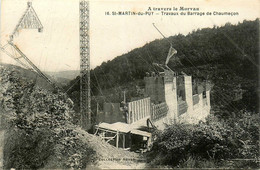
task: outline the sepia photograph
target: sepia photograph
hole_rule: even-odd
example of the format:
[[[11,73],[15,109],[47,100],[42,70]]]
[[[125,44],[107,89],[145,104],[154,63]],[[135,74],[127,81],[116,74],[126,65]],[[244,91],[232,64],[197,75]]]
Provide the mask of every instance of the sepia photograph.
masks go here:
[[[0,152],[0,169],[12,170],[31,169],[175,169],[260,169],[260,145],[259,72],[259,52],[260,48],[259,37],[260,0],[128,0],[124,1],[116,0],[0,0]]]

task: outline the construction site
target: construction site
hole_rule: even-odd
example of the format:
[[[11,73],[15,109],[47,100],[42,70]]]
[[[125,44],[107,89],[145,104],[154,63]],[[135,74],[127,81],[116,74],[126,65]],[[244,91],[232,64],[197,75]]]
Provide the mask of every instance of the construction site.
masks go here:
[[[164,129],[164,125],[174,122],[178,122],[197,123],[204,120],[210,112],[210,83],[205,80],[194,79],[191,75],[187,75],[184,73],[179,73],[172,70],[167,66],[170,58],[174,56],[177,52],[171,45],[165,64],[154,64],[163,70],[163,72],[154,73],[148,73],[144,79],[145,83],[145,93],[147,97],[145,98],[129,102],[124,101],[124,107],[120,109],[120,104],[112,104],[114,109],[105,106],[104,111],[96,114],[98,118],[97,122],[91,122],[91,118],[90,71],[90,57],[89,16],[88,1],[80,1],[79,6],[80,16],[79,29],[80,45],[80,113],[80,124],[82,128],[87,130],[94,126],[95,128],[95,135],[99,136],[103,140],[117,147],[136,149],[140,148],[144,149],[148,149],[152,141],[152,130],[156,128],[160,129]],[[41,77],[45,79],[53,88],[62,90],[31,61],[13,42],[14,38],[18,36],[18,32],[23,29],[37,29],[40,34],[45,29],[38,17],[33,7],[31,2],[27,2],[27,9],[19,21],[11,35],[9,40],[6,45],[1,46],[1,50],[7,55],[15,60],[22,66],[35,72]]]
[[[240,83],[232,85],[234,90],[232,99],[226,99],[227,94],[212,92],[215,84],[207,74],[209,72],[215,75],[213,66],[203,59],[209,69],[202,73],[197,67],[205,65],[194,66],[195,60],[186,59],[185,53],[181,53],[183,63],[190,66],[184,66],[177,57],[179,53],[176,49],[181,49],[179,45],[165,37],[155,22],[150,25],[154,32],[160,36],[163,40],[155,40],[149,45],[153,46],[154,42],[163,46],[165,52],[157,53],[148,49],[146,44],[139,50],[147,53],[149,61],[143,58],[137,50],[132,51],[129,56],[134,55],[138,58],[132,61],[124,54],[113,61],[108,61],[96,67],[96,73],[91,67],[91,58],[90,1],[80,0],[78,4],[78,42],[77,46],[79,53],[78,74],[69,80],[56,80],[44,70],[40,69],[35,53],[28,53],[28,47],[23,51],[17,40],[26,30],[26,37],[30,36],[30,31],[36,33],[40,36],[46,29],[43,21],[48,20],[39,16],[31,1],[24,5],[25,10],[10,35],[5,35],[6,42],[1,41],[1,57],[8,57],[15,61],[17,66],[1,64],[0,68],[3,84],[0,89],[2,100],[0,104],[1,117],[1,141],[0,150],[4,153],[0,156],[1,162],[0,167],[13,168],[17,161],[11,153],[17,149],[18,158],[24,151],[8,141],[15,141],[27,136],[21,143],[32,140],[33,146],[25,145],[25,147],[39,147],[34,154],[40,153],[46,144],[48,155],[44,161],[49,163],[39,163],[36,168],[54,168],[57,162],[66,162],[60,167],[73,168],[86,168],[87,164],[84,160],[89,160],[89,167],[94,166],[101,168],[111,168],[115,166],[126,168],[144,168],[147,161],[145,157],[152,149],[154,141],[158,139],[155,132],[162,132],[173,125],[180,126],[196,126],[207,122],[207,118],[212,115],[212,100],[226,103],[231,103],[228,107],[233,107],[234,103],[242,100],[244,91]],[[110,66],[106,68],[105,73],[98,70],[107,63],[116,64],[119,59],[124,62],[121,67],[124,72],[117,77],[117,70]],[[35,140],[42,138],[38,136],[44,134],[46,141],[49,137],[53,142],[37,143],[30,136],[36,135]],[[159,55],[163,59],[157,60],[150,56]],[[20,168],[29,168],[25,166],[16,166]],[[130,60],[133,65],[127,65]],[[148,64],[149,68],[142,69]],[[181,34],[176,37],[182,39]],[[111,77],[105,76],[111,73]],[[176,146],[168,146],[172,149]],[[192,54],[197,52],[191,50]],[[142,67],[141,61],[145,63]],[[45,132],[48,127],[50,131]],[[66,49],[62,50],[66,54]],[[188,44],[189,48],[193,45]]]
[[[151,135],[152,130],[156,128],[163,129],[165,124],[182,121],[192,123],[196,123],[201,120],[204,120],[206,116],[210,113],[210,83],[205,80],[199,81],[184,73],[175,72],[167,66],[168,60],[178,52],[171,46],[165,64],[154,64],[163,70],[163,72],[153,73],[148,73],[144,80],[145,82],[145,93],[147,97],[145,98],[129,102],[124,101],[124,107],[120,109],[120,104],[108,104],[104,107],[104,111],[96,114],[98,118],[97,122],[91,122],[91,111],[90,107],[91,103],[90,86],[90,58],[89,17],[88,1],[80,1],[79,5],[80,17],[79,27],[80,47],[80,125],[83,129],[87,130],[94,126],[95,128],[95,135],[99,136],[103,140],[117,147],[128,148],[138,148],[147,149],[151,143],[152,136]],[[32,5],[32,2],[28,2],[26,10],[13,31],[7,44],[1,46],[1,50],[7,55],[15,60],[22,66],[37,73],[40,77],[44,78],[54,89],[62,90],[31,61],[13,42],[14,38],[19,35],[19,31],[23,29],[37,29],[40,34],[45,29],[38,17]]]

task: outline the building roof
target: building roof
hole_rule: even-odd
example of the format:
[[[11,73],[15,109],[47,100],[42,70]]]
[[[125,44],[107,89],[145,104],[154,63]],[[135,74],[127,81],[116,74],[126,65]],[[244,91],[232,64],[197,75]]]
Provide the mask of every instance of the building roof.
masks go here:
[[[131,131],[131,128],[129,124],[124,123],[120,122],[117,122],[112,124],[106,123],[101,123],[98,125],[96,125],[97,127],[113,131],[117,132],[115,131],[117,131],[125,133],[127,133]]]
[[[131,124],[128,124],[120,122],[117,122],[112,124],[106,123],[101,123],[98,125],[95,126],[98,128],[104,129],[112,131],[117,132],[117,131],[123,133],[127,133],[131,132],[130,133],[143,136],[151,138],[149,137],[151,137],[151,133],[144,131],[136,129],[136,126],[132,126]]]

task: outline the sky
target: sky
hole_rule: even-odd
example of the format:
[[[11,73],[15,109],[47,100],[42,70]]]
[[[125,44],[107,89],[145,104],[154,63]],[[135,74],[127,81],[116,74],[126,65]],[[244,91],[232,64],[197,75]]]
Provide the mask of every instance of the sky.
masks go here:
[[[128,0],[124,1],[114,0],[90,0],[90,60],[91,68],[94,68],[102,63],[142,46],[156,39],[161,39],[162,37],[152,25],[153,22],[166,37],[172,36],[180,33],[185,35],[199,28],[213,27],[214,25],[221,26],[228,22],[235,24],[244,20],[254,20],[260,16],[260,0],[162,0]],[[43,71],[52,71],[79,70],[80,66],[79,43],[79,0],[30,0],[44,28],[41,34],[37,30],[27,29],[20,30],[19,35],[14,37],[14,42],[33,63]],[[1,45],[6,44],[9,36],[12,32],[27,7],[27,0],[1,0],[1,19],[0,23],[1,33]],[[202,12],[206,13],[215,11],[220,12],[238,12],[238,15],[231,16],[227,15],[181,16],[179,12],[178,16],[171,15],[171,16],[162,15],[159,11],[157,15],[125,16],[111,15],[114,12],[124,11],[139,12],[143,12],[147,11],[149,7],[154,8],[178,8],[182,7],[189,8],[199,8],[198,12]],[[1,52],[0,62],[6,63],[17,64],[14,60]],[[109,11],[110,15],[104,14]]]

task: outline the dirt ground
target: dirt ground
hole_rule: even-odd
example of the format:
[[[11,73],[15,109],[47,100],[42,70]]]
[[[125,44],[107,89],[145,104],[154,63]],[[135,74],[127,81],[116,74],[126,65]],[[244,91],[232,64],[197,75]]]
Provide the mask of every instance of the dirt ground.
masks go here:
[[[117,148],[109,144],[104,141],[102,141],[100,137],[94,136],[94,135],[82,132],[84,134],[84,138],[90,147],[94,149],[96,152],[97,160],[90,165],[89,165],[87,169],[91,168],[110,169],[144,169],[146,164],[144,158],[141,154],[132,152],[119,148]]]

